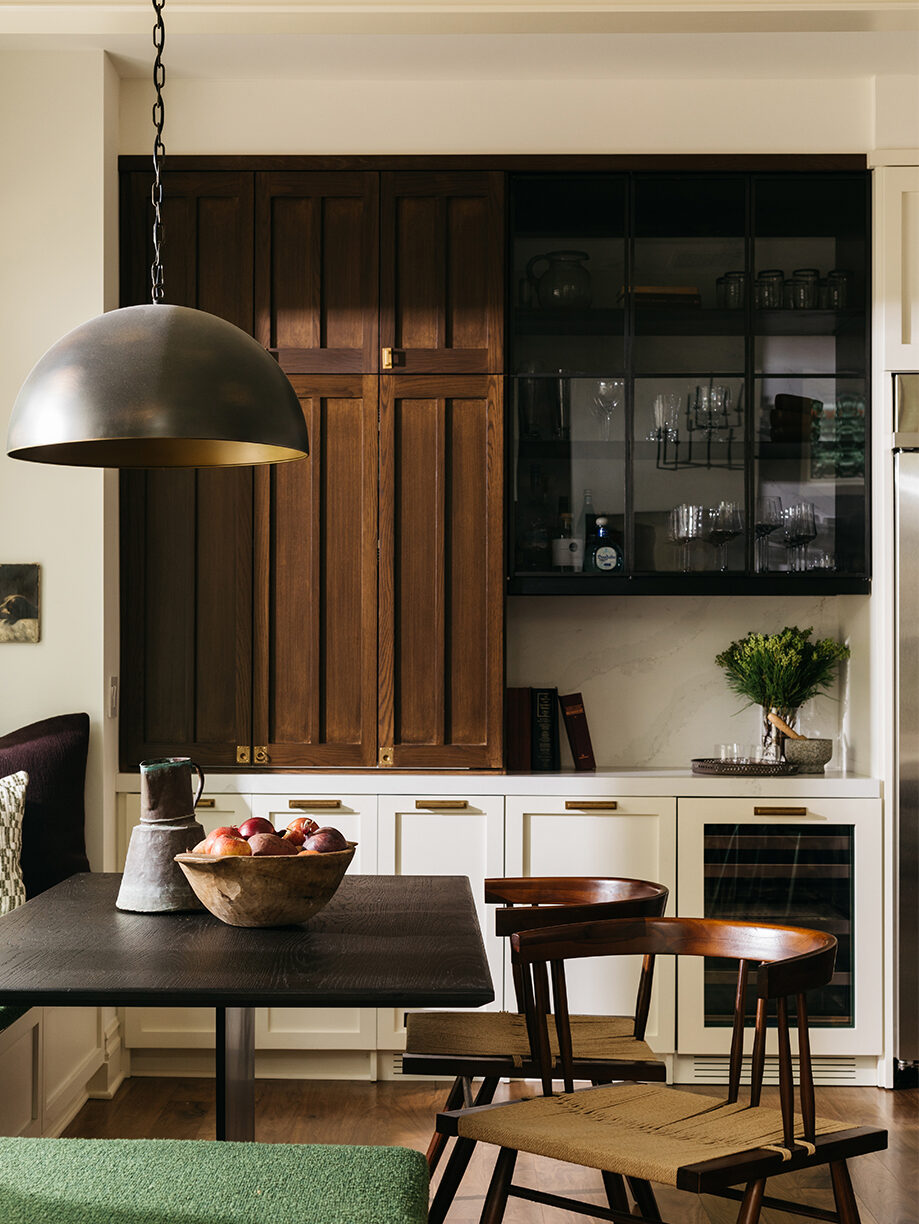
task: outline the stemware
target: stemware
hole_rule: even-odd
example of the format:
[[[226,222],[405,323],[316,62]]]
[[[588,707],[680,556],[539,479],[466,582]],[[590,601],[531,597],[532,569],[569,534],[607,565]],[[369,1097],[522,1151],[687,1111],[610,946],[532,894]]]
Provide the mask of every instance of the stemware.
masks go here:
[[[728,569],[727,558],[727,544],[743,532],[744,526],[742,508],[738,502],[722,501],[715,506],[709,508],[707,514],[707,527],[706,538],[718,551],[718,568],[723,573]]]
[[[592,402],[592,409],[599,422],[599,441],[610,441],[611,429],[611,423],[616,411],[622,406],[624,391],[624,381],[620,379],[601,378],[596,381],[595,392]]]
[[[807,545],[817,536],[814,504],[802,502],[786,508],[783,515],[783,533],[785,545],[789,552],[789,568],[794,572],[804,572],[807,568]]]
[[[692,543],[702,537],[703,506],[688,504],[681,504],[672,508],[670,514],[669,539],[680,546],[680,562],[682,573],[690,572],[692,568]]]
[[[754,556],[755,572],[759,573],[768,572],[768,537],[779,527],[783,525],[783,518],[781,498],[764,496],[758,499],[754,524]]]
[[[676,393],[658,393],[655,397],[653,403],[653,427],[648,436],[648,441],[657,441],[661,440],[676,441],[679,433],[679,419],[682,400],[680,395]]]

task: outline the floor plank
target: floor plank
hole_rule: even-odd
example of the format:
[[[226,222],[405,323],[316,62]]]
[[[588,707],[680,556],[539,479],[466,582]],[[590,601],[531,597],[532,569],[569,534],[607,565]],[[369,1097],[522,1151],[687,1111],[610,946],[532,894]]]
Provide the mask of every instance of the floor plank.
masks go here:
[[[398,1144],[425,1150],[435,1113],[443,1103],[447,1086],[416,1080],[377,1083],[288,1080],[258,1080],[256,1089],[257,1139],[262,1142]],[[867,1088],[819,1088],[818,1113],[857,1124],[886,1126],[890,1133],[890,1149],[853,1160],[851,1170],[863,1224],[916,1224],[919,1219],[919,1090],[890,1092]],[[207,1079],[135,1077],[127,1081],[112,1101],[89,1101],[64,1133],[69,1137],[212,1138],[214,1133],[214,1084]],[[514,1178],[529,1185],[597,1203],[605,1202],[598,1175],[591,1170],[522,1154]],[[709,1197],[698,1200],[661,1186],[657,1194],[664,1218],[684,1224],[734,1224],[737,1206]],[[494,1160],[493,1148],[478,1148],[449,1215],[449,1224],[474,1224],[478,1219]],[[798,1192],[815,1206],[833,1207],[827,1171],[814,1170],[773,1180],[768,1191],[784,1197]],[[508,1224],[582,1224],[586,1217],[513,1200],[505,1217]],[[532,1094],[532,1085],[502,1085],[496,1100]],[[761,1224],[791,1224],[804,1218],[765,1210]],[[764,1092],[765,1103],[778,1105],[777,1089]]]

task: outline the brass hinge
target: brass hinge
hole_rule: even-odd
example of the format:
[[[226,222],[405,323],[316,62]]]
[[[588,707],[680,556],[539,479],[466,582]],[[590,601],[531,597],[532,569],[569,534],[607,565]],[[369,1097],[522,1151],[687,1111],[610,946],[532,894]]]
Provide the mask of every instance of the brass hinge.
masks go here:
[[[394,751],[392,746],[379,748],[378,761],[378,766],[392,767],[394,763]]]
[[[254,748],[254,763],[258,765],[265,765],[269,763],[270,759],[267,746],[263,745],[256,745]]]
[[[236,752],[236,764],[250,764],[250,747],[247,745],[237,745]]]

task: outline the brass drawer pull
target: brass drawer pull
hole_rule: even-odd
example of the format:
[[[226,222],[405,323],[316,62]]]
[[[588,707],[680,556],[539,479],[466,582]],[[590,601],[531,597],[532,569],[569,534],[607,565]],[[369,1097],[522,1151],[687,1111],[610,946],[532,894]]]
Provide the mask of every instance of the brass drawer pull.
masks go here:
[[[613,811],[618,810],[618,802],[614,800],[584,800],[580,801],[570,800],[565,800],[565,810],[580,810]]]
[[[339,809],[342,805],[341,799],[323,798],[314,798],[312,799],[290,799],[288,805],[290,809]]]
[[[464,810],[468,808],[469,804],[468,800],[444,799],[433,799],[429,800],[415,800],[415,809],[448,810]]]
[[[213,798],[201,798],[196,805],[196,809],[214,809],[216,806],[216,800]]]
[[[761,816],[790,816],[807,817],[807,807],[780,806],[754,806],[754,815]]]

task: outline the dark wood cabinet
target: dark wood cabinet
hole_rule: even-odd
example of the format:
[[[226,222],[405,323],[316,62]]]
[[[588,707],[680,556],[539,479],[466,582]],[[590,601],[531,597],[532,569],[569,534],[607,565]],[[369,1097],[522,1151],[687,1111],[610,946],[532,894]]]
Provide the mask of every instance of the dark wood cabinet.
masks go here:
[[[122,473],[122,767],[156,755],[191,754],[204,766],[342,769],[382,765],[433,768],[500,768],[503,671],[503,425],[501,421],[503,176],[492,173],[410,173],[186,170],[165,176],[166,299],[227,317],[273,351],[296,389],[307,420],[311,452],[302,462],[252,469]],[[150,174],[136,172],[122,178],[123,303],[147,300],[151,251]],[[401,345],[405,366],[388,373],[380,350]]]
[[[380,454],[380,745],[396,767],[500,767],[502,754],[503,598],[502,548],[503,448],[500,377],[493,375],[403,375],[382,379]]]

